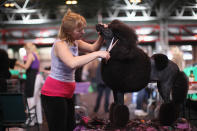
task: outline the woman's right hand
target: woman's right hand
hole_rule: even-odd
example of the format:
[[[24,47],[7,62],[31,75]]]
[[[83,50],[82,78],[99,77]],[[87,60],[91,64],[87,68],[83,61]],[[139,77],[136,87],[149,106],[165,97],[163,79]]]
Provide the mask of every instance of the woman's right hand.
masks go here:
[[[107,51],[98,51],[98,56],[101,58],[103,58],[107,60],[107,62],[110,58],[110,53]]]

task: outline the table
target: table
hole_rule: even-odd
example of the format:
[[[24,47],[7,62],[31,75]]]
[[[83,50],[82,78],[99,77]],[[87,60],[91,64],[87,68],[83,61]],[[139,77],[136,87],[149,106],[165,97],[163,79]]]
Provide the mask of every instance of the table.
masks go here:
[[[188,96],[187,99],[188,97],[188,99],[193,101],[197,101],[197,100],[193,100],[192,97],[194,94],[197,94],[197,90],[188,90],[188,94],[187,92]],[[193,119],[195,118],[192,119],[191,116],[191,103],[189,101],[189,108],[188,115],[188,119],[191,120],[196,120],[197,118]]]

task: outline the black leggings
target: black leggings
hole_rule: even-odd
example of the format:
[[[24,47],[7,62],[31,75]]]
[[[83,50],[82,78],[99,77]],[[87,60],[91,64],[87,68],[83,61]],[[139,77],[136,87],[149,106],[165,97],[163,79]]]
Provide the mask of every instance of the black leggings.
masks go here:
[[[74,103],[73,99],[71,99],[60,97],[53,97],[49,96],[41,95],[42,105],[44,109],[45,114],[48,125],[49,131],[73,131],[73,130],[75,126],[75,121],[74,112],[75,114],[74,107]]]

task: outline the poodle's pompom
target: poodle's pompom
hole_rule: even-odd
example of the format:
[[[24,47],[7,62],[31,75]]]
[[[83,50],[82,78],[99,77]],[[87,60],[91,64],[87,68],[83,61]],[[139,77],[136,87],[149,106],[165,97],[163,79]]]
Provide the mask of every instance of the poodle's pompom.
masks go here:
[[[155,65],[158,71],[159,70],[160,71],[167,67],[169,61],[167,56],[163,54],[155,54],[151,57],[154,59],[155,63]]]
[[[129,120],[129,110],[127,106],[126,105],[116,104],[113,111],[113,121],[112,125],[118,128],[125,127]]]
[[[179,112],[178,113],[177,106],[172,102],[168,103],[165,103],[161,105],[159,112],[159,120],[162,125],[169,126],[173,124],[176,120],[178,116]]]
[[[113,103],[110,105],[109,112],[109,119],[111,123],[113,123],[113,119],[114,119],[113,115],[114,113],[114,109],[116,105],[117,104]]]

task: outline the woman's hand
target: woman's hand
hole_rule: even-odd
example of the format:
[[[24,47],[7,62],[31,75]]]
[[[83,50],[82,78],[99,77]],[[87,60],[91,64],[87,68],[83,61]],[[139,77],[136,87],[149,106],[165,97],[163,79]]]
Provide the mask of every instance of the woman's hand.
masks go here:
[[[108,28],[108,24],[99,23],[99,24],[104,26],[104,28]]]
[[[104,28],[108,28],[108,24],[99,23],[98,25],[102,25]],[[101,35],[101,32],[97,30],[99,35]]]
[[[107,51],[98,51],[98,54],[100,58],[102,58],[106,59],[107,62],[110,58],[110,53]]]
[[[103,24],[104,26],[104,28],[108,28],[108,24]]]

